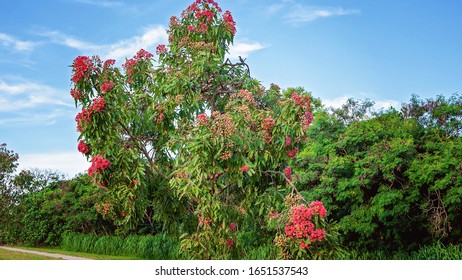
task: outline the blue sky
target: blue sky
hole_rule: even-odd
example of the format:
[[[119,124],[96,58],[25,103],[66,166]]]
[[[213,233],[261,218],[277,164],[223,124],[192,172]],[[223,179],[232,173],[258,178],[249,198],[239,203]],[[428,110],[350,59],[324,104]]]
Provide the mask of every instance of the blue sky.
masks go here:
[[[217,0],[223,10],[231,10],[237,25],[237,35],[229,57],[246,56],[253,76],[267,85],[274,82],[282,87],[302,86],[329,105],[339,105],[349,97],[372,99],[380,108],[391,105],[398,107],[415,93],[425,98],[462,92],[462,16],[462,1],[414,0],[305,0]],[[161,1],[95,0],[17,0],[0,2],[0,144],[5,143],[20,155],[20,168],[38,168],[59,170],[70,176],[86,170],[89,165],[77,149],[77,133],[74,119],[77,111],[69,94],[71,70],[69,66],[77,55],[99,55],[103,58],[114,58],[121,64],[141,48],[155,53],[155,46],[168,40],[165,32],[171,15],[177,15],[193,1],[165,0]]]

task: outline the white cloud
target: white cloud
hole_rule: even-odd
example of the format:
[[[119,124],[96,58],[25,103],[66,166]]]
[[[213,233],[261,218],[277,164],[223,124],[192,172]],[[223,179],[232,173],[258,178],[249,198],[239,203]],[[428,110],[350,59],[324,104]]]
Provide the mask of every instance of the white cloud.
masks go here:
[[[265,9],[265,13],[269,16],[272,16],[278,13],[283,15],[282,17],[288,22],[295,25],[308,22],[317,20],[323,18],[338,16],[358,14],[361,12],[356,9],[345,9],[341,7],[321,7],[309,6],[302,4],[297,1],[291,0],[283,0],[279,2],[271,5],[270,5]]]
[[[4,33],[0,33],[0,46],[3,46],[7,48],[11,48],[15,51],[22,52],[27,52],[32,51],[36,44],[36,43],[29,41],[25,41],[19,40],[9,35]]]
[[[16,112],[0,119],[0,126],[4,125],[6,126],[27,124],[28,125],[34,124],[37,125],[50,125],[55,124],[57,119],[63,116],[68,116],[74,113],[74,111],[66,110],[55,109],[51,110],[47,110],[47,112],[23,112],[25,111]]]
[[[243,59],[244,58],[248,57],[251,52],[257,51],[267,47],[258,42],[254,43],[250,43],[236,42],[235,44],[230,46],[229,50],[229,54],[226,56],[231,59],[235,59],[239,57],[240,55]]]
[[[19,167],[21,170],[34,168],[58,171],[73,178],[76,174],[81,173],[86,171],[90,165],[90,164],[82,154],[76,151],[75,152],[63,151],[65,152],[43,153],[38,153],[24,154],[20,155],[19,162]]]
[[[122,59],[133,56],[136,52],[142,48],[145,49],[154,49],[158,44],[162,43],[166,43],[168,40],[168,35],[165,27],[161,26],[151,26],[153,27],[146,28],[143,34],[138,36],[135,36],[131,38],[117,42],[114,44],[110,45],[106,55],[107,58]]]
[[[355,9],[345,9],[341,7],[313,7],[297,4],[292,7],[290,11],[285,17],[288,22],[296,24],[308,22],[323,18],[338,16],[358,14],[361,12]]]
[[[74,107],[74,105],[65,101],[65,97],[69,97],[63,93],[66,91],[62,91],[47,85],[32,82],[21,79],[16,79],[16,81],[12,82],[0,79],[0,112],[6,112],[17,111],[28,108],[34,108],[44,106],[55,106]]]
[[[91,54],[99,54],[104,59],[124,60],[126,58],[132,57],[139,49],[154,49],[159,44],[167,42],[168,38],[166,28],[160,25],[145,28],[143,34],[126,39],[120,40],[111,44],[94,44],[77,39],[69,35],[63,34],[57,31],[46,32],[38,34],[47,37],[54,43],[59,44],[76,49],[84,53]]]

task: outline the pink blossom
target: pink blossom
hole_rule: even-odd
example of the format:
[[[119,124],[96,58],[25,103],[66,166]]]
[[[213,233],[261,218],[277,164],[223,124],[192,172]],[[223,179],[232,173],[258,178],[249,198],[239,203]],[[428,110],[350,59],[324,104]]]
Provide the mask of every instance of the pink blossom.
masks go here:
[[[249,167],[246,165],[244,166],[240,168],[239,167],[239,171],[245,173],[249,171]]]

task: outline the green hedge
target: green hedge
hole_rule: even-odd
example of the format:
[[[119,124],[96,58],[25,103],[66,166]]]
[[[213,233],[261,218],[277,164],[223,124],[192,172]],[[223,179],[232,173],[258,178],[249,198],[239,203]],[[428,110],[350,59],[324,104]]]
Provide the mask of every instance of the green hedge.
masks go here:
[[[70,251],[91,253],[108,255],[125,256],[131,256],[144,259],[163,260],[180,259],[179,250],[179,242],[177,239],[163,235],[129,236],[125,238],[117,236],[105,236],[97,237],[96,235],[88,234],[84,234],[68,232],[63,235],[61,246],[62,249]]]

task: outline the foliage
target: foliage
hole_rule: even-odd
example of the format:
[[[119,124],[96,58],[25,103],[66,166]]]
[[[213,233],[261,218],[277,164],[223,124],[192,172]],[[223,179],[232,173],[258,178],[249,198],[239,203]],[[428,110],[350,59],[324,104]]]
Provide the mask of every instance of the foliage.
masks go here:
[[[453,122],[445,123],[452,128],[434,126],[435,122],[423,122],[420,118],[391,109],[384,112],[372,114],[350,122],[345,122],[345,117],[339,118],[338,110],[331,113],[326,110],[317,110],[313,124],[308,132],[309,141],[296,159],[296,170],[300,176],[300,183],[304,186],[299,188],[308,200],[321,200],[331,212],[331,218],[338,221],[341,232],[347,245],[362,249],[391,251],[400,249],[413,250],[419,246],[444,238],[448,241],[460,242],[460,188],[462,183],[461,160],[461,137],[447,132],[454,129]],[[445,109],[438,107],[445,103],[439,97],[440,105],[430,106],[434,113]],[[423,104],[414,98],[411,104]],[[410,106],[404,105],[403,111],[409,110]],[[451,107],[453,113],[460,112],[461,106],[458,111]],[[364,110],[352,108],[351,112]],[[419,116],[429,116],[421,112]]]
[[[114,231],[112,223],[103,220],[102,215],[98,213],[95,204],[105,200],[107,196],[104,189],[96,189],[92,184],[91,178],[85,175],[81,175],[69,181],[64,181],[61,175],[47,171],[34,170],[36,171],[23,171],[16,176],[12,183],[17,189],[36,189],[35,191],[27,192],[13,208],[14,212],[10,217],[3,233],[6,242],[25,243],[32,245],[58,245],[64,232],[68,230],[85,233],[110,233]]]

